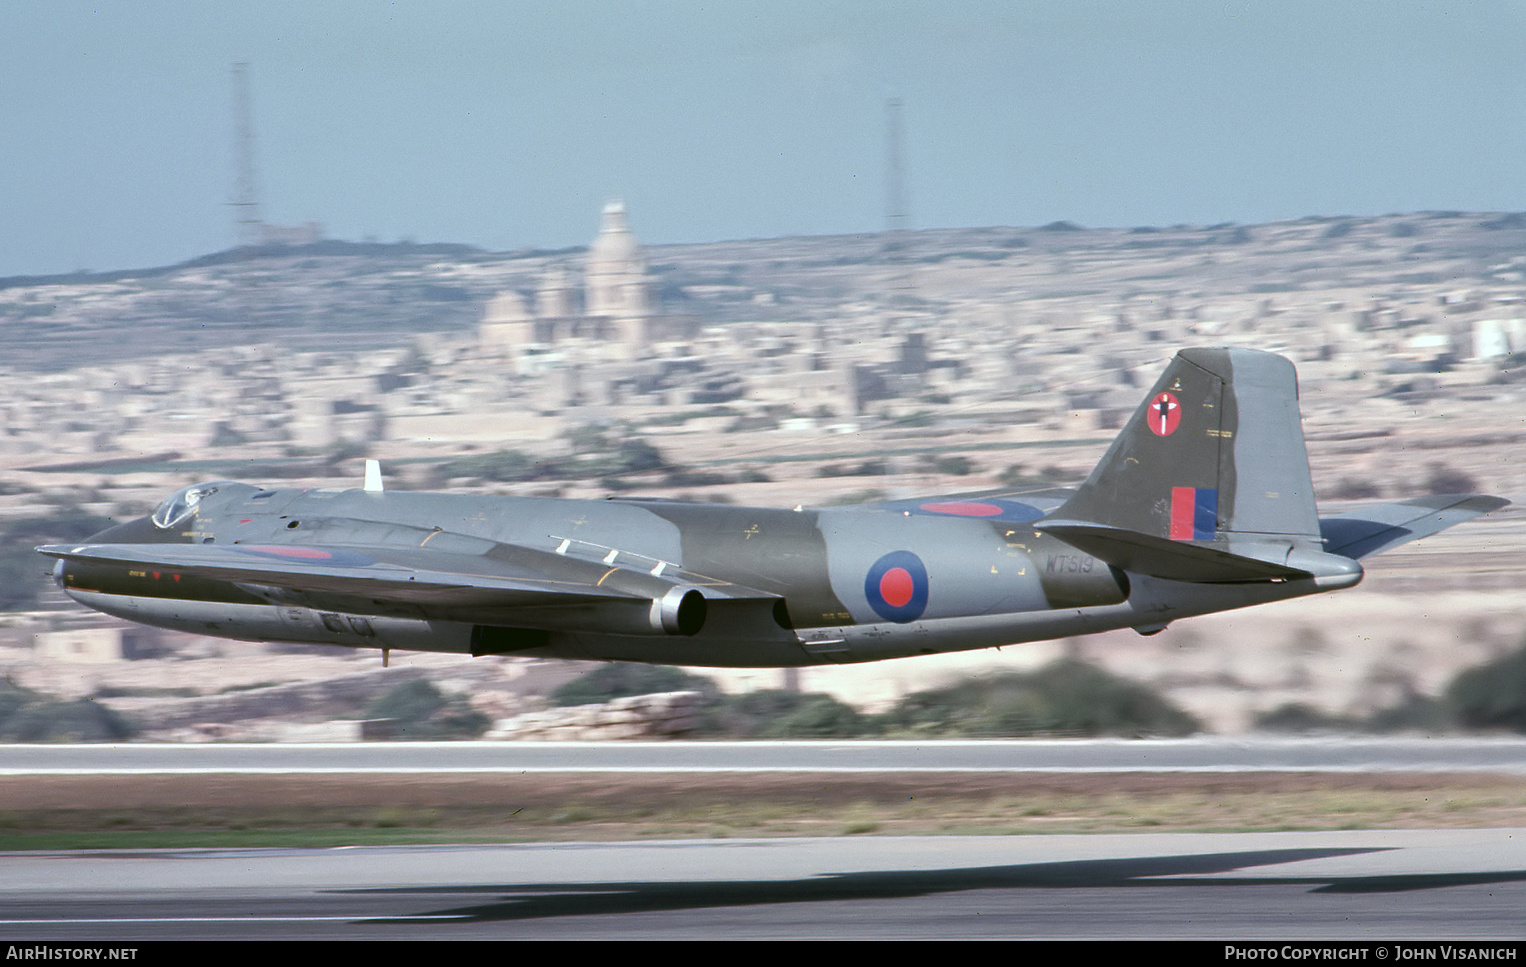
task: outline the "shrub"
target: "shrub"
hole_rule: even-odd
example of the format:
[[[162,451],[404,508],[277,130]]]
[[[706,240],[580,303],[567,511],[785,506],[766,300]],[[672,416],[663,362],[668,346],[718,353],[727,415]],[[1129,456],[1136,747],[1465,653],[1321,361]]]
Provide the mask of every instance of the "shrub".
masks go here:
[[[947,734],[1014,736],[1041,734],[1120,735],[1154,734],[1183,735],[1198,730],[1197,720],[1145,686],[1078,661],[1064,659],[1028,674],[1014,673],[968,679],[946,687],[915,693],[904,698],[885,718],[890,727]]]
[[[713,698],[720,694],[719,689],[711,679],[684,672],[676,667],[624,662],[609,662],[554,690],[549,698],[557,706],[572,706],[601,703],[620,698],[674,691],[696,691]]]
[[[1428,475],[1424,485],[1428,493],[1436,495],[1469,494],[1478,492],[1479,487],[1476,479],[1463,471],[1457,470],[1439,462],[1431,462],[1428,468]]]
[[[9,741],[26,742],[64,742],[119,741],[130,738],[135,730],[123,716],[89,698],[71,701],[41,701],[24,705],[8,717],[0,729],[0,736]]]
[[[850,737],[874,734],[879,730],[872,719],[829,695],[818,693],[801,693],[783,690],[765,689],[717,700],[708,707],[698,732],[705,735],[733,738],[807,738]]]
[[[459,696],[447,696],[427,679],[415,679],[395,687],[371,703],[364,712],[367,718],[391,719],[396,725],[399,739],[432,740],[474,738],[484,733],[491,723],[488,716],[473,709],[465,699]]]
[[[1445,697],[1453,717],[1458,723],[1471,728],[1504,729],[1526,733],[1526,644],[1520,649],[1501,658],[1458,674],[1447,687]]]
[[[1286,732],[1306,732],[1340,730],[1347,731],[1356,729],[1357,722],[1330,714],[1305,703],[1289,702],[1270,710],[1258,713],[1254,718],[1254,727],[1264,730]]]

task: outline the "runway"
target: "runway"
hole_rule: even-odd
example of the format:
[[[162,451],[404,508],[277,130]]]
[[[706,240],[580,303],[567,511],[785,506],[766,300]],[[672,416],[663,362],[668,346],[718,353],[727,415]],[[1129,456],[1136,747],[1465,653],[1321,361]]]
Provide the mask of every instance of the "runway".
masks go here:
[[[201,850],[23,853],[0,856],[0,936],[13,941],[96,940],[120,944],[161,939],[997,939],[1030,938],[1306,940],[1523,940],[1526,927],[1526,828],[1489,830],[797,839],[305,850]]]
[[[1181,739],[1069,739],[881,741],[633,742],[413,742],[312,744],[0,744],[0,775],[78,775],[219,773],[238,774],[364,773],[743,772],[1038,772],[1071,773],[1132,772],[1488,772],[1507,775],[1526,775],[1526,737],[1411,738],[1407,737],[1259,737],[1196,737]]]
[[[120,944],[167,939],[938,939],[1485,940],[1526,940],[1526,827],[1231,833],[1112,833],[967,836],[853,835],[835,837],[281,849],[76,850],[0,853],[0,937],[8,941],[91,940]],[[1234,739],[1230,740],[868,743],[475,743],[312,746],[0,746],[0,773],[11,775],[13,810],[80,806],[83,784],[108,787],[126,809],[128,786],[162,779],[180,795],[210,795],[219,784],[341,783],[339,791],[310,792],[307,809],[332,794],[359,803],[353,784],[382,784],[385,802],[401,802],[428,773],[483,773],[491,802],[518,801],[568,772],[632,782],[731,783],[805,782],[813,791],[794,808],[826,810],[825,789],[787,775],[845,773],[833,782],[861,784],[868,773],[901,774],[918,800],[964,773],[1008,774],[1032,795],[1021,774],[1097,773],[1102,790],[1136,772],[1198,773],[1207,784],[1244,781],[1225,774],[1262,772],[1349,773],[1469,772],[1519,776],[1526,768],[1526,743],[1518,739]]]

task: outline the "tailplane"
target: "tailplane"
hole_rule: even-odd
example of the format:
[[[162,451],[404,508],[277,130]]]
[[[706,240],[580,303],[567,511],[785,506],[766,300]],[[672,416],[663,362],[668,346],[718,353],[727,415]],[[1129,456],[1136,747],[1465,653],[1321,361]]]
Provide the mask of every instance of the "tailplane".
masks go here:
[[[1362,571],[1352,559],[1325,553],[1301,426],[1295,368],[1286,358],[1257,350],[1186,349],[1176,356],[1078,492],[1037,526],[1094,556],[1129,571],[1176,580],[1212,583],[1317,579],[1334,587],[1357,583]]]

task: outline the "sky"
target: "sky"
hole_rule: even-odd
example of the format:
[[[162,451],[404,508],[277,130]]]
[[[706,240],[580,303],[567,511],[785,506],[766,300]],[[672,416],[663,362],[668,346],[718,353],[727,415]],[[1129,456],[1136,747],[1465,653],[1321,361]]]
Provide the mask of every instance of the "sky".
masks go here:
[[[242,0],[0,0],[0,276],[168,265],[235,245],[236,163],[233,64],[248,63],[261,214],[273,224],[321,223],[331,238],[466,243],[497,251],[587,244],[606,200],[624,199],[636,237],[649,244],[882,231],[888,224],[887,101],[901,101],[905,227],[1025,226],[1065,219],[1088,227],[1262,222],[1313,215],[1370,215],[1427,210],[1526,211],[1526,0],[924,0],[549,0]]]

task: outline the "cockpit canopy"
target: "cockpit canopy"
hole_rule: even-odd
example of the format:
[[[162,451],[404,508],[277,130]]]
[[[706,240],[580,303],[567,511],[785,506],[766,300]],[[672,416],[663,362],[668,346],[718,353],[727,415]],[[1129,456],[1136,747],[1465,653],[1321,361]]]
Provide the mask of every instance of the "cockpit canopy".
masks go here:
[[[231,481],[213,481],[190,485],[176,492],[160,503],[150,516],[154,525],[162,529],[167,529],[183,521],[193,513],[200,502],[224,488],[247,487]]]

